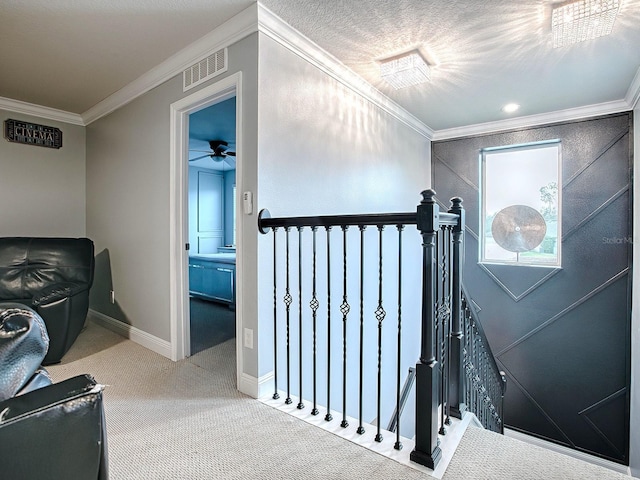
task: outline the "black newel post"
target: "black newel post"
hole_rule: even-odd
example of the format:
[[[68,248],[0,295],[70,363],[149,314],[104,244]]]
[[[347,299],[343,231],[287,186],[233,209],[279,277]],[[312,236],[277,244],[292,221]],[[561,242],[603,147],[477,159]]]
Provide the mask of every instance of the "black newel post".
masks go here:
[[[454,196],[451,200],[451,207],[449,212],[458,215],[458,224],[453,228],[452,251],[452,258],[451,327],[451,346],[449,398],[451,413],[454,417],[461,418],[466,410],[465,400],[465,381],[463,361],[464,336],[462,322],[462,274],[464,255],[464,245],[463,241],[465,225],[465,214],[462,204],[462,199]]]
[[[420,359],[416,366],[416,422],[415,449],[411,452],[410,459],[429,468],[434,469],[440,459],[442,453],[438,445],[438,404],[439,366],[435,357],[435,320],[436,280],[437,267],[436,258],[436,238],[439,227],[439,208],[434,199],[436,192],[430,189],[422,192],[423,199],[417,209],[417,227],[422,236],[423,268],[421,343]]]

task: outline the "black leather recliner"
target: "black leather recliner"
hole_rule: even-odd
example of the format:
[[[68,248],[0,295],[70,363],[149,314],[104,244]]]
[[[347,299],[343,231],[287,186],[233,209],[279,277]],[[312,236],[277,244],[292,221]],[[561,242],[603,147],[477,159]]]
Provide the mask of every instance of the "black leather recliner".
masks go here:
[[[0,241],[0,302],[5,301],[16,302],[32,307],[44,320],[50,340],[49,350],[43,362],[44,365],[58,363],[74,342],[84,326],[89,306],[89,291],[93,282],[95,260],[93,242],[86,238],[49,238],[3,237]]]
[[[47,373],[40,365],[46,353],[49,339],[41,317],[33,310],[21,304],[11,303],[0,303],[0,459],[0,477],[15,480],[68,479],[108,479],[107,451],[102,392],[103,388],[90,375],[80,375],[53,385]]]

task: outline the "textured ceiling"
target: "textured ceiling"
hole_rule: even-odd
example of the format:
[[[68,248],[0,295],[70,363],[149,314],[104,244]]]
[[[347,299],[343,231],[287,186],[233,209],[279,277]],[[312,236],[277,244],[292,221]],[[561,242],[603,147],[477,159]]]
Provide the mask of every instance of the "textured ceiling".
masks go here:
[[[530,115],[621,100],[627,95],[640,65],[640,0],[624,0],[612,36],[559,49],[551,48],[550,15],[552,0],[456,0],[442,1],[406,0],[262,0],[262,4],[435,130],[501,120],[509,117],[500,110],[506,102],[517,102],[523,106],[515,115]],[[0,65],[0,96],[34,103],[80,114],[250,5],[251,0],[93,0],[0,0]],[[420,48],[434,66],[430,84],[395,91],[380,81],[376,59],[413,48]]]

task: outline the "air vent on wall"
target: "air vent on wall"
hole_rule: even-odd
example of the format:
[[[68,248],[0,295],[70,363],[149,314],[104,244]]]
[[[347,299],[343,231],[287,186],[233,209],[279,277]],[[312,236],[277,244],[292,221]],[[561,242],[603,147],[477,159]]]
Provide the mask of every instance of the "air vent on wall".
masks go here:
[[[183,91],[186,91],[226,71],[228,67],[228,62],[227,47],[212,54],[183,71]]]

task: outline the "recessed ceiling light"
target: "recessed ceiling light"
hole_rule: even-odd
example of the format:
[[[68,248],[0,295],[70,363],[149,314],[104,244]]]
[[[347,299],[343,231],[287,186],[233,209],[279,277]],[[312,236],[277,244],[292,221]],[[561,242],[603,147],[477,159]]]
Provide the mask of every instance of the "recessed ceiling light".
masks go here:
[[[520,105],[515,103],[508,103],[502,107],[502,111],[506,113],[512,113],[516,111],[520,108]]]

